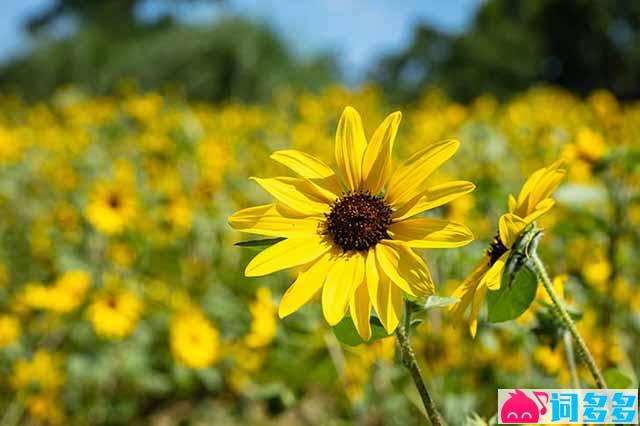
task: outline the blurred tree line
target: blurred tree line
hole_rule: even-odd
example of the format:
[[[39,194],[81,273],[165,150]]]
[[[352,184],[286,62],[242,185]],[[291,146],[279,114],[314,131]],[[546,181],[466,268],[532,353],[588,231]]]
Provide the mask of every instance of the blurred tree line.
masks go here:
[[[448,35],[424,24],[416,29],[411,44],[403,51],[386,57],[377,66],[372,75],[391,95],[404,100],[414,98],[426,84],[440,86],[456,100],[466,101],[482,93],[492,92],[503,98],[536,84],[549,84],[558,85],[583,95],[595,89],[607,88],[623,99],[638,98],[640,94],[640,0],[543,0],[527,1],[505,0],[487,0],[478,10],[468,30],[462,34]]]
[[[296,57],[272,31],[265,26],[239,18],[223,18],[210,24],[187,25],[177,22],[168,12],[153,20],[142,19],[136,9],[146,1],[140,0],[57,0],[50,8],[28,19],[26,26],[31,34],[42,41],[31,52],[0,69],[0,88],[18,93],[30,100],[48,97],[58,86],[72,83],[92,92],[106,93],[114,89],[121,81],[132,79],[144,90],[157,89],[177,82],[189,98],[219,101],[230,97],[251,101],[267,100],[275,87],[283,85],[312,89],[322,86],[336,79],[337,67],[332,57],[324,54],[305,60]],[[71,18],[76,29],[69,35],[61,38],[50,37],[56,26],[64,18]],[[206,3],[208,0],[164,0],[164,6],[181,3],[186,7],[195,2]]]
[[[137,8],[149,0],[56,0],[50,8],[31,18],[26,25],[35,37],[43,40],[34,50],[0,69],[0,89],[16,91],[29,99],[45,98],[60,85],[72,83],[98,93],[109,92],[122,78],[132,78],[144,89],[155,89],[177,81],[189,97],[216,101],[232,97],[252,101],[260,101],[270,96],[275,88],[282,85],[311,89],[318,88],[339,78],[336,60],[327,54],[301,60],[267,27],[239,18],[218,20],[210,24],[195,26],[180,24],[168,13],[152,21],[140,19]],[[381,84],[393,101],[413,100],[426,86],[440,86],[455,100],[466,101],[489,91],[503,98],[536,84],[555,84],[583,95],[599,87],[609,89],[623,99],[640,98],[640,0],[591,1],[587,0],[487,0],[479,8],[469,28],[462,34],[447,34],[427,24],[418,25],[408,48],[383,58],[370,72],[371,79]],[[47,38],[57,22],[72,16],[76,31],[61,39]],[[163,0],[165,5],[215,2],[221,0]]]

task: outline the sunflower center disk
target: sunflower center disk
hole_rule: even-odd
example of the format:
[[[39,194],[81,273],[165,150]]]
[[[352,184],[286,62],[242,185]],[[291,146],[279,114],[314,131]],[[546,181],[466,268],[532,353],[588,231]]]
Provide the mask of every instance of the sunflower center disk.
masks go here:
[[[381,196],[374,196],[366,192],[357,192],[355,193],[348,193],[339,198],[332,206],[330,213],[326,215],[325,233],[344,251],[366,251],[381,240],[389,238],[387,230],[392,221],[391,216],[393,210],[386,204]]]
[[[492,266],[504,253],[508,251],[508,249],[501,240],[501,239],[498,233],[493,239],[490,244],[489,249],[488,247],[487,253],[489,257],[489,266]]]

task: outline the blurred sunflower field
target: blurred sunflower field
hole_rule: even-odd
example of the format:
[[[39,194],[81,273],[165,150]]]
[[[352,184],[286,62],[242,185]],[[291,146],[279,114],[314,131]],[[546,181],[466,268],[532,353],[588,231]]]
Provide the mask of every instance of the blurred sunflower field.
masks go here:
[[[416,389],[397,359],[394,337],[354,346],[341,343],[322,317],[321,305],[313,302],[281,321],[277,314],[278,302],[294,277],[286,272],[259,278],[244,278],[243,271],[254,252],[233,244],[248,238],[231,229],[227,219],[236,210],[268,202],[268,195],[247,178],[287,174],[285,168],[268,157],[275,151],[294,147],[333,165],[335,129],[342,110],[349,104],[361,112],[367,136],[393,110],[404,112],[394,155],[403,159],[431,143],[454,137],[462,142],[457,155],[429,179],[432,185],[454,178],[475,182],[475,191],[435,210],[436,216],[465,223],[475,234],[475,242],[456,250],[424,250],[439,296],[450,297],[489,245],[509,193],[517,193],[530,173],[563,157],[568,173],[555,195],[557,206],[539,221],[545,232],[539,252],[597,362],[611,381],[627,378],[636,386],[640,363],[640,299],[638,255],[640,235],[640,103],[621,103],[610,92],[598,91],[582,99],[554,87],[533,88],[502,104],[489,94],[465,104],[452,102],[437,90],[425,91],[416,103],[392,106],[374,85],[354,91],[332,86],[319,93],[281,91],[267,104],[187,102],[176,94],[123,89],[118,96],[94,97],[73,88],[61,89],[47,101],[29,104],[8,95],[0,101],[0,425],[31,424],[190,424],[253,425],[428,424]],[[565,342],[549,312],[549,302],[540,285],[534,303],[516,321],[491,323],[481,310],[477,337],[471,338],[467,324],[459,323],[444,309],[430,309],[420,314],[411,338],[426,380],[449,424],[482,424],[496,413],[496,388],[539,388],[572,387]],[[583,387],[591,385],[588,371],[579,366],[578,375]]]

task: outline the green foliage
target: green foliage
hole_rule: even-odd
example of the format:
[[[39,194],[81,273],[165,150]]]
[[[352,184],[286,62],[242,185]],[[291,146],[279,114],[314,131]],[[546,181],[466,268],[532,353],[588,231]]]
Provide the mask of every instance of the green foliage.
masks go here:
[[[285,239],[285,238],[278,237],[278,238],[263,239],[255,240],[250,240],[234,243],[235,246],[243,247],[257,251],[261,251]]]
[[[624,389],[632,387],[633,381],[618,369],[616,368],[610,368],[602,372],[608,387],[612,389]]]
[[[344,344],[351,346],[357,346],[364,343],[370,343],[379,339],[391,336],[386,331],[377,317],[370,316],[371,336],[370,340],[366,342],[360,337],[351,317],[344,317],[339,323],[333,327],[333,331],[337,339]]]
[[[219,101],[232,98],[253,101],[269,99],[276,88],[287,87],[315,89],[333,80],[337,70],[331,59],[323,56],[301,61],[294,57],[280,39],[264,26],[240,19],[226,19],[209,26],[189,27],[172,24],[136,30],[128,36],[112,37],[111,33],[100,26],[87,25],[67,38],[42,44],[26,56],[15,61],[0,70],[0,88],[6,91],[14,91],[30,100],[41,99],[51,95],[58,86],[72,84],[94,93],[104,94],[116,89],[123,80],[133,81],[144,91],[176,85],[190,98]]]
[[[516,318],[526,311],[533,301],[535,297],[537,288],[537,279],[535,274],[527,265],[517,270],[514,275],[513,282],[509,285],[503,277],[501,288],[496,291],[489,291],[487,296],[488,306],[488,320],[491,322],[501,322],[511,320]]]
[[[637,98],[640,94],[640,84],[636,77],[640,72],[640,3],[631,1],[601,2],[550,0],[531,2],[514,2],[507,0],[489,0],[480,7],[468,31],[462,34],[446,34],[424,24],[416,29],[411,45],[402,52],[388,56],[381,61],[374,75],[394,97],[406,99],[414,97],[425,85],[441,86],[456,99],[467,101],[481,94],[490,92],[502,97],[507,97],[529,86],[542,83],[560,85],[583,95],[595,89],[606,88],[624,98]]]

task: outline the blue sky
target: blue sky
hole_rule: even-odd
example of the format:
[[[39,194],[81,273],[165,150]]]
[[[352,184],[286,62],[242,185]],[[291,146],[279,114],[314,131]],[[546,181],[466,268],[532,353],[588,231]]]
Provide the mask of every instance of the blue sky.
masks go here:
[[[220,5],[180,8],[174,12],[187,21],[202,22],[225,14],[238,14],[265,22],[277,31],[300,54],[328,51],[336,53],[347,78],[358,80],[380,55],[400,48],[407,45],[416,22],[427,21],[446,31],[456,32],[464,29],[482,0],[455,0],[441,1],[419,0],[227,0]],[[29,40],[21,27],[23,19],[30,14],[51,4],[53,0],[0,0],[2,4],[0,12],[0,62],[18,54],[29,46]],[[152,0],[141,10],[144,15],[153,17],[164,0]]]

